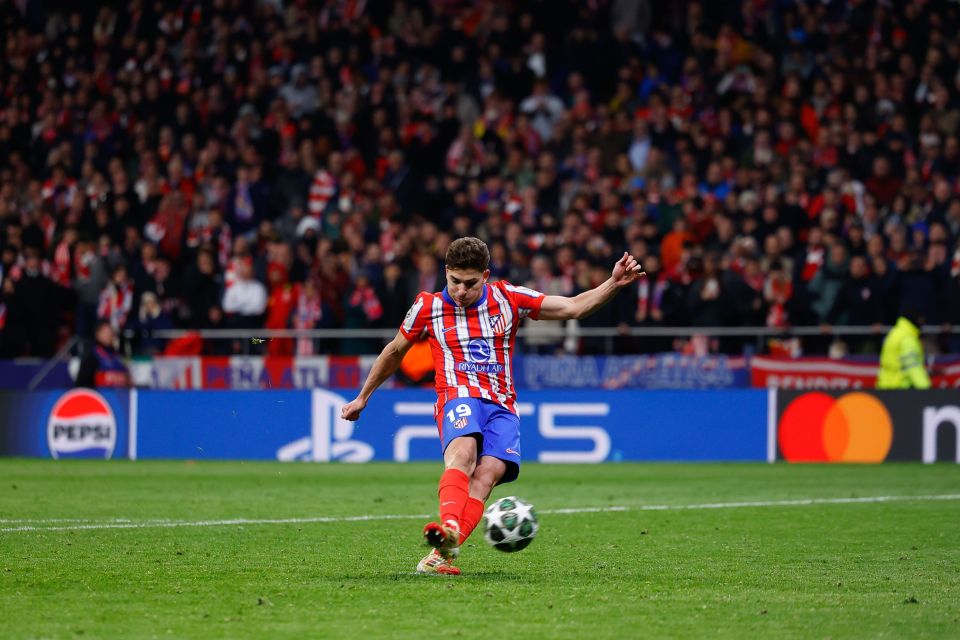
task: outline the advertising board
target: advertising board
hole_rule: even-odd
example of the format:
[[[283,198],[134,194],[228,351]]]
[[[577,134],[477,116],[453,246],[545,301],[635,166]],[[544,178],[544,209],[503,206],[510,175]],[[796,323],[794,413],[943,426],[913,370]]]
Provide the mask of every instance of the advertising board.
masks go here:
[[[956,391],[935,390],[923,391],[785,391],[776,392],[776,447],[776,458],[794,462],[880,462],[889,460],[934,462],[939,461],[960,462],[960,400]]]
[[[356,392],[318,389],[311,391],[240,392],[142,391],[138,394],[137,458],[263,459],[362,462],[373,460],[439,460],[441,455],[434,418],[435,393],[422,390],[383,390],[374,395],[356,424],[340,419],[340,409]],[[767,393],[754,390],[718,391],[531,391],[521,395],[521,444],[524,460],[547,462],[595,462],[629,460],[762,460],[766,458]]]

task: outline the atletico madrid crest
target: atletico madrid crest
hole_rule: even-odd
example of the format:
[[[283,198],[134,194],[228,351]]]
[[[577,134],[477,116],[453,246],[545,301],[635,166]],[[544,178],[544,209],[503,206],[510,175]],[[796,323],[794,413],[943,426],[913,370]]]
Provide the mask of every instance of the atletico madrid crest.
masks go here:
[[[503,314],[497,314],[490,317],[489,324],[491,331],[496,335],[500,335],[504,333],[506,329],[506,321]]]

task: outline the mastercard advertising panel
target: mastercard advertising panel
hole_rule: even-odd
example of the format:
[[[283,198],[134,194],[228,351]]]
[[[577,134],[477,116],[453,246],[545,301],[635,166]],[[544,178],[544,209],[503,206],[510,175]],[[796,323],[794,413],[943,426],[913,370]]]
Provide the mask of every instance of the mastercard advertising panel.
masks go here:
[[[864,390],[860,391],[777,391],[776,446],[777,458],[791,462],[826,463],[877,463],[889,460],[944,461],[960,462],[960,398],[955,391],[881,391]]]

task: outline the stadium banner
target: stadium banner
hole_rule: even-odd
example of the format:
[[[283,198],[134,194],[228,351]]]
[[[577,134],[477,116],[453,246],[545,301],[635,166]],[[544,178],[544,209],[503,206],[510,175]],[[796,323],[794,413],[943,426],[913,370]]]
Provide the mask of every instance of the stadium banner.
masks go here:
[[[801,391],[779,390],[775,393],[775,409],[770,412],[776,423],[769,426],[776,443],[771,442],[771,458],[795,462],[875,463],[886,461],[960,462],[960,396],[953,390],[901,391],[856,390],[852,391]]]
[[[124,458],[128,456],[130,445],[129,434],[131,399],[138,392],[106,390],[73,389],[69,390],[26,392],[0,392],[0,455],[7,456],[56,458]]]
[[[355,396],[355,391],[316,389],[312,391],[239,392],[221,391],[142,391],[138,392],[136,456],[140,458],[243,459],[359,462],[386,461],[441,460],[441,453],[434,417],[436,394],[425,390],[382,390],[374,395],[357,423],[340,419],[341,407]],[[767,392],[756,390],[699,391],[595,391],[565,390],[521,393],[521,448],[525,461],[584,463],[627,460],[688,461],[763,461],[767,451]]]
[[[516,355],[514,362],[514,377],[518,388],[537,389],[572,388],[609,389],[643,388],[648,389],[680,389],[745,388],[750,386],[749,363],[747,358],[722,355],[694,356],[677,353],[618,356],[558,356]]]
[[[805,389],[871,389],[875,387],[878,369],[877,359],[866,360],[846,359],[836,360],[812,357],[798,358],[775,358],[755,355],[750,362],[751,385],[756,388]],[[935,358],[928,370],[933,388],[940,389],[960,389],[960,361],[955,357]]]
[[[281,357],[277,356],[159,357],[132,360],[129,365],[134,385],[141,388],[162,389],[310,389],[318,387],[355,388],[362,383],[377,356],[335,356]]]
[[[750,386],[749,366],[747,358],[716,355],[702,357],[668,353],[664,354],[596,357],[588,356],[542,356],[517,354],[514,360],[514,380],[519,389],[622,389],[629,388],[674,389],[745,388]],[[360,385],[372,366],[376,356],[333,356],[289,357],[233,356],[229,357],[160,357],[132,360],[130,364],[132,378],[136,387],[158,389],[309,389],[319,387],[350,389]]]

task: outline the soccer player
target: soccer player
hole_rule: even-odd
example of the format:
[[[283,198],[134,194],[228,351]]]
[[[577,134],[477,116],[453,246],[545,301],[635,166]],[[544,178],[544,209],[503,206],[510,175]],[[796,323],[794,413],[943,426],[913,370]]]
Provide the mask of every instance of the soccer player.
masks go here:
[[[417,566],[418,573],[460,575],[460,570],[451,563],[459,554],[460,546],[481,520],[485,502],[495,485],[513,481],[519,476],[520,460],[519,422],[512,373],[512,356],[516,334],[522,319],[561,320],[587,317],[612,299],[620,289],[645,275],[634,256],[625,253],[613,267],[611,277],[595,288],[573,297],[553,296],[502,281],[488,283],[490,253],[484,241],[467,236],[451,243],[445,256],[447,287],[440,293],[420,292],[406,316],[397,335],[377,358],[358,396],[342,408],[342,418],[357,421],[373,392],[398,369],[405,354],[416,341],[429,340],[436,371],[436,419],[443,450],[445,469],[439,481],[439,522],[427,523],[422,534],[433,549]]]

